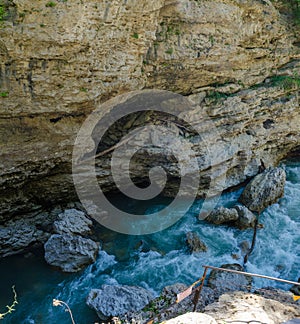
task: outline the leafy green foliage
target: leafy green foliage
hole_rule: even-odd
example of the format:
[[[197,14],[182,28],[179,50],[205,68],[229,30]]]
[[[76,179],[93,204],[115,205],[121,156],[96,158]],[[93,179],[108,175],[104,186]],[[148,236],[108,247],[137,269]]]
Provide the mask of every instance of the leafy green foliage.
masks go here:
[[[206,98],[211,100],[214,101],[219,101],[223,99],[225,99],[229,97],[229,94],[224,93],[216,91],[209,91],[206,97]]]
[[[6,6],[2,3],[0,3],[0,22],[3,22],[5,18],[7,15],[7,10]]]
[[[273,86],[278,86],[286,90],[299,89],[300,85],[300,78],[298,75],[290,76],[282,75],[278,75],[270,78],[270,85]]]
[[[0,92],[0,97],[4,98],[7,97],[8,97],[9,93],[10,92],[4,91],[6,92]]]
[[[171,55],[173,54],[173,50],[174,49],[170,48],[166,50],[165,53]]]
[[[56,5],[56,3],[52,1],[48,1],[50,2],[46,3],[46,7],[55,7]]]

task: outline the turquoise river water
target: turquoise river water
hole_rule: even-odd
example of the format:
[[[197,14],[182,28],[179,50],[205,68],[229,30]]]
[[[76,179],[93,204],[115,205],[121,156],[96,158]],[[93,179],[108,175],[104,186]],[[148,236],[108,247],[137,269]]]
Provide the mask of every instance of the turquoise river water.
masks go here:
[[[77,324],[94,323],[98,320],[96,314],[85,305],[85,300],[91,288],[97,288],[104,284],[118,284],[139,285],[151,290],[157,296],[164,286],[179,282],[190,284],[201,276],[203,271],[202,265],[207,264],[217,266],[227,263],[243,263],[243,257],[238,260],[233,259],[232,254],[243,255],[238,245],[245,240],[251,242],[253,231],[249,230],[242,231],[225,226],[213,226],[196,219],[201,207],[202,201],[198,200],[181,220],[171,227],[163,231],[142,237],[117,234],[102,228],[100,235],[103,239],[103,245],[96,263],[75,274],[64,274],[46,265],[41,252],[36,252],[31,255],[10,257],[0,261],[0,276],[1,280],[0,299],[0,313],[5,312],[5,305],[9,305],[13,299],[11,287],[15,285],[18,296],[18,304],[15,311],[2,320],[2,324],[13,323],[33,323],[37,324],[60,323],[70,323],[69,315],[60,307],[52,307],[52,299],[56,298],[67,302],[73,311],[74,317]],[[258,231],[255,249],[247,264],[246,271],[254,272],[296,281],[300,275],[300,162],[286,162],[287,180],[285,191],[285,196],[277,203],[265,210],[261,217],[261,222],[265,226]],[[208,252],[192,255],[188,253],[185,243],[185,234],[189,231],[196,231],[208,247]],[[232,192],[226,193],[220,198],[219,205],[229,206],[235,203],[242,189]],[[272,286],[289,289],[289,285],[284,285],[271,281],[256,279],[255,287]],[[157,203],[147,207],[146,213],[162,207],[167,202],[161,199]],[[139,205],[132,208],[140,209]]]

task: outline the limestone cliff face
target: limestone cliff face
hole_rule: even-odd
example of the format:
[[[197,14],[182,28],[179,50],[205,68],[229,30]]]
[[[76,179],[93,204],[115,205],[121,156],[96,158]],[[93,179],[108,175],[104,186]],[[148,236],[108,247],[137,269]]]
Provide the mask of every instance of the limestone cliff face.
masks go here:
[[[227,187],[234,185],[257,173],[261,158],[269,165],[275,164],[300,144],[299,127],[300,117],[297,83],[279,84],[268,78],[273,75],[289,75],[292,79],[300,68],[297,60],[298,50],[295,29],[270,1],[215,0],[207,1],[181,0],[177,1],[163,0],[118,0],[54,1],[6,0],[6,15],[0,29],[0,193],[0,221],[4,222],[13,214],[33,210],[43,206],[76,199],[71,176],[71,157],[74,140],[82,122],[98,104],[118,94],[146,88],[165,89],[191,96],[194,106],[188,117],[196,121],[201,119],[201,111],[206,111],[209,117],[214,120],[223,141],[217,143],[212,133],[211,142],[219,153],[218,163],[225,163],[229,166]],[[195,142],[194,146],[201,158],[200,142]],[[108,178],[102,178],[107,190],[111,188]],[[242,159],[247,167],[239,169]],[[256,89],[248,87],[261,83]],[[223,176],[217,172],[213,177]],[[234,145],[228,150],[229,143]],[[107,164],[104,157],[103,166]]]

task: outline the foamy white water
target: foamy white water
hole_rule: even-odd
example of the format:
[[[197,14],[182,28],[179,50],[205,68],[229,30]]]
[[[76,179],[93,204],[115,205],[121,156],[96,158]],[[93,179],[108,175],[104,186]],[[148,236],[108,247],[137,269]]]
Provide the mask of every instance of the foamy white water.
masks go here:
[[[96,263],[90,266],[80,273],[70,275],[62,274],[49,268],[40,260],[26,260],[21,257],[15,257],[7,260],[1,264],[1,279],[7,278],[5,288],[1,294],[1,302],[9,303],[7,299],[10,295],[10,285],[15,284],[20,293],[17,311],[5,319],[2,323],[64,323],[68,321],[68,314],[61,309],[52,306],[52,299],[57,298],[66,301],[72,309],[77,323],[94,323],[97,319],[96,314],[85,306],[85,300],[91,288],[99,288],[103,284],[118,284],[139,285],[151,290],[154,294],[158,295],[164,286],[178,282],[189,284],[201,277],[203,270],[202,265],[207,264],[217,266],[227,263],[243,263],[244,254],[239,247],[241,242],[247,241],[251,244],[253,230],[242,231],[225,226],[213,226],[197,219],[202,202],[197,201],[186,216],[173,226],[161,232],[141,237],[109,234],[114,240],[105,242]],[[259,221],[264,224],[264,228],[258,230],[256,245],[253,253],[250,257],[246,267],[247,271],[296,281],[300,275],[300,163],[289,163],[286,169],[288,178],[285,189],[285,196],[277,203],[265,210]],[[188,253],[185,242],[185,234],[189,231],[196,231],[208,247],[208,252],[192,255]],[[228,206],[234,204],[242,191],[223,194],[218,204]],[[255,279],[255,287],[271,286],[289,289],[290,286],[271,281]],[[148,212],[161,208],[162,201],[156,205],[149,206]],[[240,256],[239,260],[233,259],[233,254]]]

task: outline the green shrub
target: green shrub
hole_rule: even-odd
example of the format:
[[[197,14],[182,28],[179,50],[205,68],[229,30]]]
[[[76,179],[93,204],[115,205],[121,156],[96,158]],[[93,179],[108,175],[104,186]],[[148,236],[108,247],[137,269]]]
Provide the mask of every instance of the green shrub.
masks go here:
[[[0,4],[0,22],[4,21],[4,20],[7,15],[7,9],[5,5],[4,4]]]
[[[46,7],[55,7],[56,5],[56,3],[52,1],[48,1],[50,2],[46,3]]]
[[[133,38],[138,39],[139,37],[138,33],[135,32],[132,36]]]
[[[166,50],[165,53],[171,55],[173,54],[173,50],[174,49],[170,48]]]
[[[4,91],[6,92],[0,92],[0,97],[4,98],[7,97],[8,97],[9,93],[10,92]]]
[[[277,75],[270,78],[270,86],[278,86],[286,90],[298,89],[300,86],[300,77],[297,75],[291,76],[281,75]]]

